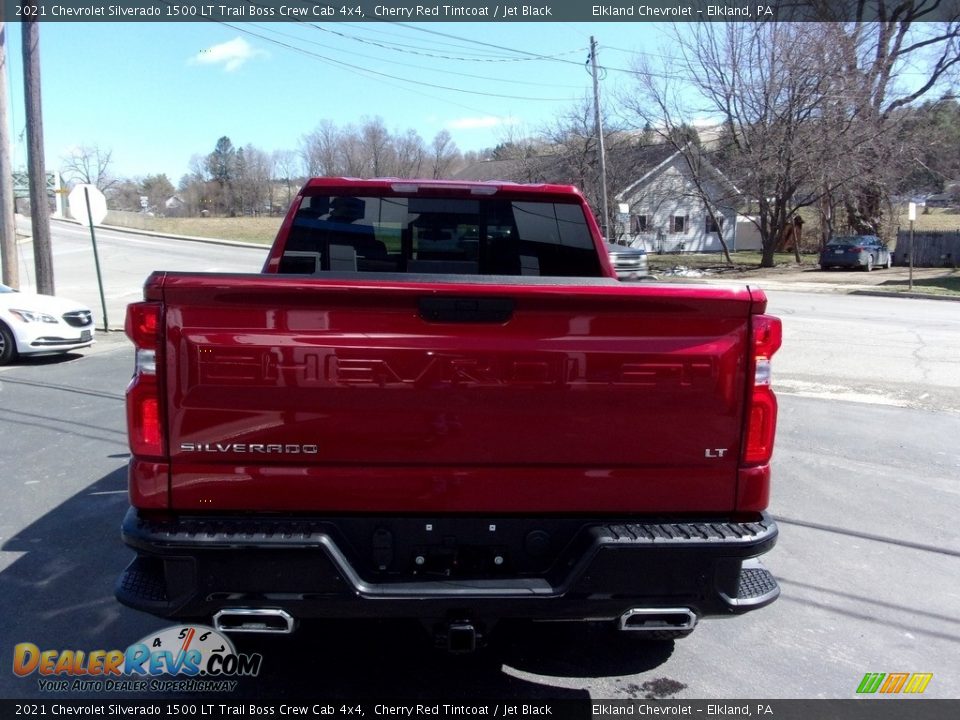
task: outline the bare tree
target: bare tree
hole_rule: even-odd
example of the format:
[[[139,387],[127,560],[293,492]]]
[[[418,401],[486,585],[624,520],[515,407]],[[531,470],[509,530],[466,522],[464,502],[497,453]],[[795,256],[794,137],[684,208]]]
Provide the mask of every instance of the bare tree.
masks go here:
[[[112,159],[112,150],[102,148],[96,144],[92,145],[82,145],[75,148],[67,155],[62,158],[62,173],[66,179],[80,183],[93,185],[102,191],[107,191],[119,181],[110,175],[110,167]]]
[[[404,135],[395,135],[394,139],[396,154],[396,175],[405,178],[417,178],[421,176],[426,154],[423,138],[415,131],[410,128]]]
[[[360,132],[353,125],[349,125],[340,131],[338,149],[338,162],[343,174],[350,177],[371,177],[372,169],[372,164]]]
[[[382,118],[365,119],[360,130],[360,139],[368,158],[367,163],[371,177],[382,177],[393,173],[396,165],[396,153],[392,138],[383,123]]]
[[[289,204],[292,200],[292,194],[300,168],[300,164],[296,152],[289,150],[279,150],[273,152],[274,181],[283,183],[286,190],[286,203]]]
[[[829,88],[824,60],[827,55],[822,29],[814,24],[765,23],[757,25],[706,23],[676,30],[673,48],[680,55],[672,74],[658,74],[642,63],[636,67],[640,94],[629,104],[634,113],[670,141],[679,125],[704,114],[720,118],[724,131],[713,163],[759,208],[755,219],[763,244],[761,266],[772,267],[776,246],[796,211],[819,201],[824,193],[823,153],[825,129],[821,113]],[[690,145],[683,155],[695,177],[702,177],[702,151]],[[690,100],[683,86],[695,88],[697,98]],[[715,198],[705,198],[708,209],[715,206]],[[834,177],[829,182],[838,183],[842,179]]]
[[[141,193],[141,188],[137,181],[129,179],[124,179],[118,181],[105,192],[108,209],[134,212],[138,212],[142,210],[140,201]]]
[[[901,111],[941,86],[955,87],[960,69],[960,14],[948,19],[949,10],[940,0],[864,0],[857,3],[853,22],[831,24],[831,45],[836,64],[834,102],[845,116],[856,120],[875,141],[861,148],[859,160],[862,167],[861,179],[847,184],[844,200],[850,227],[854,232],[877,235],[881,230],[891,184],[904,170],[897,160],[898,150],[904,149],[898,141],[897,125],[908,115]],[[901,81],[905,72],[914,73],[910,83]],[[922,68],[917,82],[917,68]]]
[[[552,154],[549,142],[541,137],[549,131],[544,127],[536,131],[511,123],[501,127],[498,136],[498,143],[487,155],[491,160],[510,160],[516,167],[516,174],[508,179],[520,182],[543,182],[549,179],[556,181],[557,177],[548,178],[548,164],[544,161],[545,157]]]
[[[214,212],[216,204],[216,199],[220,194],[219,186],[211,179],[208,169],[207,155],[194,154],[190,159],[189,164],[190,172],[182,176],[178,188],[179,193],[185,204],[185,214],[192,215]]]
[[[420,135],[414,130],[390,133],[381,118],[364,118],[360,127],[349,125],[339,128],[331,121],[323,120],[316,129],[301,139],[300,153],[308,176],[321,176],[384,177],[388,176],[417,177],[429,172],[433,177],[447,177],[463,159],[448,131],[440,131],[428,149]]]
[[[542,128],[532,143],[517,143],[524,151],[525,158],[521,161],[530,180],[557,180],[561,177],[581,189],[599,218],[604,216],[601,211],[602,201],[599,149],[592,98],[585,97],[556,116],[552,122]],[[638,144],[637,138],[625,131],[620,121],[610,116],[606,108],[601,107],[607,165],[607,181],[609,191],[607,217],[616,217],[615,193],[625,187],[633,178],[632,156],[629,150]]]
[[[598,143],[594,129],[594,114],[591,100],[585,98],[554,118],[553,122],[543,129],[540,134],[541,139],[551,148],[551,152],[561,156],[569,181],[578,186],[588,197],[595,208],[599,208],[597,187],[599,172]]]
[[[430,160],[432,168],[432,177],[436,179],[448,176],[453,166],[460,157],[460,153],[448,130],[444,129],[437,133],[432,142]]]
[[[272,205],[271,190],[271,182],[273,174],[273,167],[270,155],[250,144],[238,149],[236,156],[234,186],[234,196],[241,212],[248,212],[259,213],[268,207]]]
[[[301,154],[307,175],[312,177],[325,176],[336,176],[344,173],[338,149],[341,141],[341,132],[331,120],[322,120],[312,132],[304,136],[301,141]]]

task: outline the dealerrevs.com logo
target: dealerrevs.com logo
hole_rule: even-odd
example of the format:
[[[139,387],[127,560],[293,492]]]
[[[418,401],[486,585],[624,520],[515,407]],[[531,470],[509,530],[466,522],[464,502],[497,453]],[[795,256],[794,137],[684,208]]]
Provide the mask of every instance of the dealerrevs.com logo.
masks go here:
[[[38,676],[39,690],[47,692],[135,692],[139,691],[204,692],[228,692],[236,689],[238,677],[254,677],[260,674],[262,655],[237,653],[230,639],[211,627],[200,625],[180,625],[165,628],[147,636],[123,650],[41,650],[37,645],[27,642],[17,644],[14,649],[13,672],[20,677]]]
[[[925,690],[933,677],[933,673],[904,673],[866,673],[857,689],[857,694],[872,694],[876,693],[885,694],[922,694]]]

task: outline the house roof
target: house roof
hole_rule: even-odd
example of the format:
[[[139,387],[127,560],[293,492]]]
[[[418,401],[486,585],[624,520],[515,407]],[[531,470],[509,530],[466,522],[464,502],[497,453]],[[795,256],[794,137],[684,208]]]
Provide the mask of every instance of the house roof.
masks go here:
[[[506,180],[516,182],[522,182],[523,170],[523,161],[517,159],[491,160],[476,161],[453,175],[451,179],[466,181],[487,181]]]
[[[540,182],[570,184],[577,184],[577,174],[566,157],[559,153],[520,158],[478,161],[464,168],[452,177],[456,180],[472,180],[476,181],[507,180],[517,182]],[[610,174],[611,156],[615,155],[613,160],[621,170],[618,174],[627,177],[626,182],[633,183],[640,174],[644,175],[676,153],[670,144],[661,143],[652,145],[619,147],[608,151],[608,178]]]
[[[656,165],[651,167],[643,174],[617,193],[617,197],[621,199],[626,197],[632,192],[673,162],[675,158],[681,154],[681,150],[675,150],[670,146],[673,151],[662,156],[662,160]],[[741,192],[731,180],[705,157],[701,155],[699,161],[706,172],[712,174],[716,180],[726,187],[732,196],[742,196]],[[688,172],[687,163],[681,163],[684,172]]]

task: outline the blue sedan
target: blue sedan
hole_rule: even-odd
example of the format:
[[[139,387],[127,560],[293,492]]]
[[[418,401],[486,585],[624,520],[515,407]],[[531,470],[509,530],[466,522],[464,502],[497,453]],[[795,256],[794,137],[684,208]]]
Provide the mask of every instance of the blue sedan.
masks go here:
[[[862,268],[869,272],[876,267],[890,268],[892,264],[892,257],[887,247],[878,237],[869,235],[856,235],[858,236],[836,237],[830,240],[821,252],[819,261],[820,269],[826,270],[832,267],[845,267]]]

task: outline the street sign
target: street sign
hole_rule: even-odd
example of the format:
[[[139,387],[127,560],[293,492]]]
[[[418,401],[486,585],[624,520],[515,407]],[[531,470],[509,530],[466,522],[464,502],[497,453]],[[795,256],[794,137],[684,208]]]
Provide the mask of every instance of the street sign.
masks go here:
[[[68,204],[71,216],[85,226],[91,224],[100,225],[106,217],[108,211],[105,197],[102,192],[93,185],[85,184],[78,184],[68,194]],[[84,191],[85,187],[89,195],[89,202],[90,214],[87,213],[87,202]]]
[[[915,202],[908,202],[908,221],[916,221],[916,210],[917,206]]]

